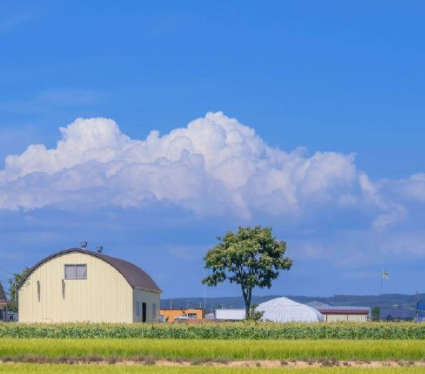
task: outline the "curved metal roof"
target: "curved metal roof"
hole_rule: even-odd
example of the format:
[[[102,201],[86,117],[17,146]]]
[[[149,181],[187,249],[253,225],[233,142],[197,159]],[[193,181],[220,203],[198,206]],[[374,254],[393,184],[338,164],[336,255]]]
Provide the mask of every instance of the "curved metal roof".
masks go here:
[[[261,319],[276,322],[320,322],[324,320],[323,315],[318,310],[306,305],[298,303],[285,297],[280,297],[261,304],[255,310],[264,313]]]
[[[75,252],[92,256],[100,259],[111,265],[113,267],[124,277],[132,288],[160,293],[161,291],[152,278],[147,273],[137,266],[124,260],[100,253],[78,248],[73,248],[65,250],[53,254],[45,258],[32,267],[28,274],[24,277],[19,285],[19,289],[24,284],[27,279],[33,272],[33,271],[46,262],[56,257]]]

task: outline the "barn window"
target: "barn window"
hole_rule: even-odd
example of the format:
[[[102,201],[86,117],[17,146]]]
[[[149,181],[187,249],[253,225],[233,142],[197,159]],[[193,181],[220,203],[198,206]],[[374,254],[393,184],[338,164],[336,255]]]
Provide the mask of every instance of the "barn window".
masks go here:
[[[87,279],[87,265],[85,264],[68,264],[70,265],[65,265],[65,279]]]
[[[136,305],[136,316],[139,317],[140,317],[140,304],[137,300]]]
[[[153,304],[152,307],[152,318],[155,319],[156,317],[156,304]]]

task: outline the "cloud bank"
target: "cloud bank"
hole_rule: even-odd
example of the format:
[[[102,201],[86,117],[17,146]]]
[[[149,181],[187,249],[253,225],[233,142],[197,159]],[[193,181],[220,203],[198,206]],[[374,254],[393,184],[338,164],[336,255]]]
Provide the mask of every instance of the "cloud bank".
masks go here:
[[[180,207],[201,215],[234,214],[248,218],[256,211],[274,215],[301,216],[315,210],[330,206],[336,209],[357,209],[374,212],[374,226],[380,228],[396,222],[407,214],[397,198],[388,199],[382,192],[395,196],[404,196],[421,201],[425,201],[425,178],[422,173],[402,181],[372,183],[367,175],[356,168],[354,155],[331,152],[317,152],[310,156],[303,148],[288,152],[267,145],[253,130],[218,111],[194,120],[183,128],[178,128],[163,136],[154,130],[144,140],[132,139],[124,134],[113,120],[102,118],[79,119],[64,128],[60,128],[61,138],[54,149],[48,149],[42,144],[31,145],[20,155],[11,155],[6,158],[4,169],[0,171],[0,210],[30,210],[48,207],[71,209],[107,207],[140,208],[157,203]]]

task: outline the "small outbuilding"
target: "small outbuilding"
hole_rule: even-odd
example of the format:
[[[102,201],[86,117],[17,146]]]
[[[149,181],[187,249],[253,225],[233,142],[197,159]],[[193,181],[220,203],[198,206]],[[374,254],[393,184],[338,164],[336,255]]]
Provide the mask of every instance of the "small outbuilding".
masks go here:
[[[246,314],[245,309],[217,309],[215,312],[215,319],[219,321],[231,321],[231,322],[244,320],[246,316]]]
[[[153,322],[159,318],[160,296],[161,291],[154,281],[147,273],[137,266],[127,261],[100,253],[78,248],[73,248],[52,254],[39,262],[30,270],[18,287],[19,303],[19,321],[27,323],[101,322],[114,323]]]
[[[324,319],[321,313],[312,307],[296,302],[285,297],[281,297],[259,304],[255,311],[263,312],[262,320],[274,322],[322,322]]]
[[[178,308],[162,308],[160,312],[163,322],[169,322],[171,323],[175,321],[175,319],[179,320],[179,318],[186,318],[189,320],[203,320],[203,309],[199,308],[188,308],[186,309],[182,308],[176,309]]]
[[[365,322],[370,321],[371,315],[371,309],[368,307],[346,306],[323,306],[316,309],[323,315],[326,322]]]

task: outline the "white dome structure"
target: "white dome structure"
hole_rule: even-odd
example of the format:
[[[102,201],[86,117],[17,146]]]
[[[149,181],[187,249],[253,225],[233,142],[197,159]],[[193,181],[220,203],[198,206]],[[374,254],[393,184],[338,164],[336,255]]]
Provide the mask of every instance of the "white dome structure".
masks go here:
[[[261,304],[256,308],[256,311],[264,312],[262,320],[276,322],[320,322],[324,321],[323,315],[315,309],[306,305],[298,303],[285,297],[280,297]]]

